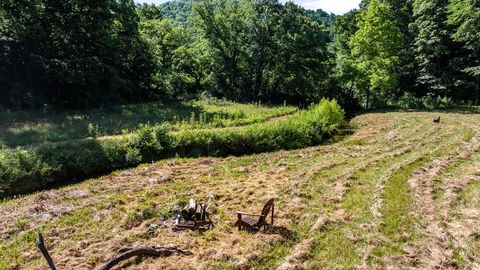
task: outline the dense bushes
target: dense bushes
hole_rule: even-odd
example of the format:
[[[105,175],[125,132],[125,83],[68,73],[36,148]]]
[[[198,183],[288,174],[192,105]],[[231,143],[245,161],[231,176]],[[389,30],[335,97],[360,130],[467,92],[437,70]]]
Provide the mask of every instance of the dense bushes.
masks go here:
[[[444,110],[445,109],[450,109],[459,106],[458,102],[454,102],[451,98],[447,97],[440,97],[432,95],[428,95],[421,97],[416,97],[410,93],[405,93],[403,96],[394,102],[391,102],[391,107],[403,109],[420,109],[433,110],[440,109]]]
[[[138,19],[133,1],[121,1],[101,0],[93,1],[71,0],[56,1],[38,0],[1,0],[0,6],[0,105],[11,109],[30,108],[41,108],[45,105],[60,108],[78,108],[146,100],[157,95],[150,89],[151,75],[155,67],[148,44],[140,36]]]
[[[0,197],[15,194],[33,191],[43,188],[54,182],[58,183],[63,179],[82,179],[119,169],[134,166],[141,163],[150,162],[168,156],[166,152],[172,144],[171,138],[165,125],[153,126],[141,125],[135,133],[126,135],[96,139],[73,140],[65,142],[45,144],[35,148],[28,148],[6,149],[0,151]]]
[[[158,160],[176,155],[185,156],[218,156],[237,155],[303,147],[319,143],[336,131],[343,120],[344,112],[335,101],[322,100],[320,104],[312,106],[309,110],[301,112],[284,121],[250,125],[242,128],[220,129],[188,130],[174,133],[165,125],[150,126],[142,124],[135,133],[118,136],[95,139],[74,140],[61,143],[54,143],[46,144],[36,147],[0,150],[0,197],[8,196],[38,190],[47,186],[52,183],[62,184],[61,180],[72,179],[81,179],[120,169]]]

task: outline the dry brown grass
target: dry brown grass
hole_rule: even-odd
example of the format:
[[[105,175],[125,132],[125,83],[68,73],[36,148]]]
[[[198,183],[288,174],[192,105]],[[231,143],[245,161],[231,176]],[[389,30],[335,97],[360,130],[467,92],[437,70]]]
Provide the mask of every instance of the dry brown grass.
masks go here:
[[[443,124],[434,126],[432,119],[438,114],[424,113],[385,113],[361,115],[352,121],[358,128],[354,135],[336,144],[242,157],[186,159],[175,159],[120,172],[56,190],[45,191],[0,203],[0,269],[47,269],[34,244],[35,232],[42,231],[59,269],[95,269],[113,256],[120,247],[141,245],[174,246],[192,251],[194,256],[132,259],[124,264],[125,269],[348,269],[378,269],[390,267],[400,269],[405,265],[419,269],[427,267],[454,268],[478,265],[478,240],[480,215],[475,194],[480,194],[480,185],[471,184],[479,180],[478,161],[480,161],[478,115],[442,114]],[[210,195],[214,196],[213,218],[216,225],[213,230],[204,232],[173,232],[171,211],[175,204],[180,205],[192,196],[204,202]],[[259,212],[263,202],[272,197],[277,198],[274,230],[254,234],[238,231],[235,226],[235,210]],[[405,204],[397,209],[388,208],[394,197],[388,195],[389,190],[402,187],[402,191],[394,195]],[[464,129],[469,128],[474,134],[469,140],[465,140]],[[387,233],[386,224],[396,230],[398,234]],[[146,233],[153,223],[156,228],[153,233]]]

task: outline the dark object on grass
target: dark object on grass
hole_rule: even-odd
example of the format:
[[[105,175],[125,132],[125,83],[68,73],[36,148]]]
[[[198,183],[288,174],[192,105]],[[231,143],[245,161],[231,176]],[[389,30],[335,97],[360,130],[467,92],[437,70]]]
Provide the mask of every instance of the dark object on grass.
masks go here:
[[[177,217],[176,225],[176,229],[181,229],[179,230],[186,229],[194,230],[203,229],[211,229],[214,225],[210,218],[210,214],[208,213],[208,209],[211,203],[205,204],[197,204],[194,199],[190,199],[189,203],[185,207]]]
[[[238,221],[237,222],[238,229],[241,230],[244,228],[250,231],[255,231],[253,232],[259,231],[263,226],[265,230],[269,226],[273,226],[274,218],[274,199],[270,199],[264,206],[262,210],[261,214],[253,214],[242,212],[237,212]],[[271,224],[267,223],[267,216],[271,211]],[[259,217],[258,220],[252,219],[251,217]],[[248,215],[249,217],[243,217]]]
[[[433,120],[435,124],[436,123],[440,123],[441,121],[441,117],[439,116],[438,118]]]
[[[38,234],[37,242],[37,246],[41,252],[43,256],[46,260],[51,270],[56,270],[56,268],[52,259],[48,252],[47,248],[46,250],[44,239],[41,233]]]
[[[119,263],[135,256],[143,256],[164,257],[168,257],[176,254],[184,256],[189,256],[194,254],[188,251],[181,250],[175,247],[155,247],[147,247],[125,248],[118,251],[121,253],[119,256],[113,258],[98,270],[108,270],[110,269]]]

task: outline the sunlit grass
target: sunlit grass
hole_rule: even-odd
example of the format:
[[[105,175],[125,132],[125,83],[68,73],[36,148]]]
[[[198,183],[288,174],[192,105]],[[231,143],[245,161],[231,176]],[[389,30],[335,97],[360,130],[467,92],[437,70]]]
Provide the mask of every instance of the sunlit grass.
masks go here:
[[[57,142],[83,138],[93,136],[97,137],[117,135],[134,131],[141,124],[147,124],[170,123],[174,130],[208,128],[229,127],[247,125],[263,122],[273,118],[291,114],[297,111],[297,108],[290,106],[268,106],[256,104],[243,104],[232,102],[213,99],[187,102],[159,102],[123,105],[119,105],[111,108],[86,111],[74,111],[57,113],[53,112],[29,111],[3,112],[0,121],[0,145],[11,147],[47,142]]]
[[[100,199],[87,207],[80,207],[83,198],[68,199],[68,204],[80,206],[72,212],[40,225],[45,234],[60,232],[62,238],[52,250],[54,254],[68,254],[67,250],[83,239],[99,243],[119,243],[123,245],[153,244],[158,245],[176,243],[201,254],[207,249],[217,249],[221,256],[213,258],[208,257],[199,259],[206,269],[277,269],[294,250],[296,246],[306,240],[314,241],[300,258],[307,269],[355,269],[362,262],[372,269],[381,269],[383,259],[404,255],[403,247],[421,243],[425,224],[416,208],[414,192],[408,182],[420,168],[429,168],[436,159],[456,158],[448,167],[442,168],[432,184],[439,196],[433,194],[435,200],[441,200],[443,184],[464,178],[478,162],[479,153],[467,158],[460,158],[456,156],[468,142],[474,142],[475,136],[466,141],[460,122],[471,117],[466,115],[463,120],[445,116],[445,125],[431,125],[431,115],[424,113],[366,115],[355,135],[337,144],[290,151],[281,151],[256,155],[208,160],[211,164],[204,170],[196,171],[201,164],[194,164],[197,159],[174,159],[142,167],[157,166],[162,167],[166,164],[182,163],[183,169],[176,169],[174,180],[154,187],[147,186],[151,176],[132,176],[131,184],[136,187],[122,192],[107,189],[100,192]],[[197,196],[203,201],[211,192],[218,196],[220,202],[211,209],[217,223],[215,229],[205,233],[193,233],[175,237],[185,237],[185,242],[176,242],[169,231],[161,231],[155,241],[146,237],[144,226],[161,217],[171,217],[173,205],[184,205],[189,196]],[[266,241],[268,234],[250,234],[237,231],[234,226],[235,210],[259,209],[258,194],[278,197],[277,223],[290,231],[289,236],[273,242]],[[6,269],[17,263],[27,269],[34,269],[42,257],[31,257],[27,251],[34,248],[34,234],[21,228],[27,228],[29,218],[18,218],[14,227],[20,229],[12,238],[0,244],[6,255],[0,255],[0,269]],[[466,187],[453,207],[480,208],[480,184],[474,180]],[[480,240],[477,236],[470,238],[468,251],[452,249],[456,266],[466,266],[467,259],[479,258]],[[95,269],[104,260],[100,251],[79,258]],[[99,179],[93,179],[74,186],[59,191],[75,187],[97,192]],[[321,229],[312,232],[311,227],[321,215],[331,218]],[[26,197],[4,202],[0,207],[13,207],[13,200],[20,204]],[[109,214],[99,222],[95,220],[95,214],[105,211]],[[338,210],[344,211],[345,218],[335,218]],[[233,251],[240,246],[245,249],[240,254]],[[238,242],[235,247],[231,241],[232,234]],[[164,259],[147,261],[155,265]],[[381,198],[377,211],[372,210]],[[242,259],[248,259],[245,265],[241,266]],[[64,232],[76,227],[73,233]],[[178,264],[186,262],[180,257]],[[345,188],[341,193],[337,186]],[[113,235],[112,230],[120,230]]]

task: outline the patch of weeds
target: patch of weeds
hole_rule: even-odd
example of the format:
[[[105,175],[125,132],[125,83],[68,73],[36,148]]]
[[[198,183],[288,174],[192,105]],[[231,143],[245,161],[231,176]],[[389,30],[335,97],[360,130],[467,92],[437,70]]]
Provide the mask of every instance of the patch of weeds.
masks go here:
[[[20,229],[22,230],[25,229],[26,225],[28,224],[28,220],[25,218],[17,218],[15,221],[15,226]]]
[[[288,242],[283,242],[269,247],[266,255],[259,260],[253,263],[253,265],[249,268],[254,269],[276,269],[286,256],[288,256],[294,246],[295,242],[287,241]]]
[[[124,226],[128,229],[135,227],[139,225],[144,221],[159,216],[161,212],[157,207],[155,203],[149,200],[145,199],[139,203],[139,205],[132,209],[128,211],[124,222]]]
[[[480,263],[480,233],[479,233],[475,235],[470,245],[471,247],[472,253],[474,257],[474,260],[478,263]]]
[[[103,203],[102,202],[96,205],[95,206],[96,209],[100,211],[101,210],[105,209],[108,207]]]
[[[209,230],[204,233],[203,234],[205,240],[208,241],[217,241],[218,239],[218,232],[215,230]],[[200,231],[197,232],[201,233]]]
[[[227,163],[226,166],[229,169],[233,169],[241,167],[244,167],[252,165],[255,161],[256,159],[252,157],[248,157],[246,158],[242,158],[236,159]]]
[[[337,225],[335,226],[328,226],[325,231],[318,233],[315,238],[315,244],[312,253],[314,254],[314,258],[323,258],[319,260],[311,260],[309,263],[309,269],[353,269],[355,265],[361,258],[356,250],[356,245],[350,240],[345,237],[346,227]]]
[[[286,228],[278,227],[274,229],[281,235],[281,239],[272,243],[263,243],[254,249],[259,250],[262,255],[261,258],[251,262],[249,269],[276,269],[292,251],[296,244],[298,244],[303,238],[307,237],[308,231],[311,226],[311,222],[304,219],[300,220],[296,219],[298,220],[293,220],[293,223],[291,227],[287,229]]]
[[[56,245],[56,249],[60,250],[58,251],[63,251],[67,249],[72,247],[75,243],[74,241],[68,240],[64,240],[60,242]]]
[[[474,135],[474,131],[472,129],[468,128],[463,131],[463,141],[468,142],[469,142],[473,139]]]
[[[89,123],[87,127],[87,132],[88,136],[95,138],[99,136],[100,136],[99,128],[98,124],[96,125],[91,124],[93,123]]]
[[[79,225],[84,227],[88,227],[89,226],[89,222],[87,221],[91,221],[93,214],[93,210],[90,208],[85,208],[69,213],[65,214],[58,219],[55,223],[56,224],[50,224],[45,228],[56,227],[79,227]]]
[[[366,141],[362,140],[351,140],[343,142],[342,141],[341,145],[345,146],[356,145],[360,145],[358,146],[365,145],[368,143]]]
[[[100,262],[102,258],[101,256],[97,254],[92,254],[94,255],[89,256],[86,261],[87,264],[93,267],[94,266],[98,264]]]
[[[457,267],[460,269],[464,268],[465,266],[465,257],[462,250],[461,250],[451,243],[450,242],[450,247],[454,248],[453,249],[453,261],[456,267]]]
[[[465,206],[469,208],[480,208],[480,181],[476,181],[474,182],[469,183],[465,191],[462,195],[462,199]]]
[[[23,234],[13,236],[10,240],[0,242],[0,269],[20,269],[20,266],[25,264],[25,259],[23,258],[24,250],[31,250],[35,249],[36,232],[30,231]]]
[[[229,270],[232,270],[237,269],[235,265],[233,265],[231,261],[227,258],[224,259],[215,261],[213,261],[207,262],[205,265],[206,269]]]

